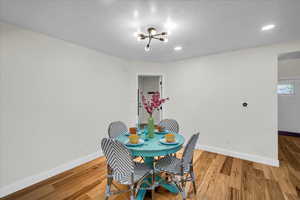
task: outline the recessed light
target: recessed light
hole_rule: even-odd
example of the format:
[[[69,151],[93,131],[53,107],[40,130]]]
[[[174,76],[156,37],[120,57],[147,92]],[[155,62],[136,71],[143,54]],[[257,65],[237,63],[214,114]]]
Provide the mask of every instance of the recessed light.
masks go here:
[[[181,46],[178,46],[174,47],[174,49],[175,51],[179,51],[183,49],[182,48]]]
[[[263,31],[265,31],[270,30],[275,28],[275,25],[273,24],[269,24],[264,26],[260,29]]]

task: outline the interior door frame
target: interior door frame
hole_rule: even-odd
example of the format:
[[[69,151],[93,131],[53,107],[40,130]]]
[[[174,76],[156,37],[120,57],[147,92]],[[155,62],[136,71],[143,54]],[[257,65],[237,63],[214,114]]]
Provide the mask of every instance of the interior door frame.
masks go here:
[[[165,80],[165,75],[162,73],[137,73],[136,76],[136,108],[136,124],[140,123],[139,122],[139,77],[144,76],[153,76],[160,77],[160,81],[162,82],[160,86],[160,90],[161,98],[164,98],[164,92]],[[160,112],[160,120],[163,119],[164,113],[165,113],[165,109],[163,108]]]

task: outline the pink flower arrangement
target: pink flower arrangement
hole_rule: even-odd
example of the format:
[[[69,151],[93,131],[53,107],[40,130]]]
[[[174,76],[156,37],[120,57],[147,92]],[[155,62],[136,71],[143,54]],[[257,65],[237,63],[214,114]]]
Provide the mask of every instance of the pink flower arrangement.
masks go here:
[[[159,110],[161,105],[166,102],[170,98],[160,99],[160,93],[157,91],[156,93],[155,91],[153,95],[152,93],[152,96],[150,100],[150,101],[146,99],[144,95],[143,94],[144,93],[141,93],[142,95],[142,102],[145,109],[149,114],[151,117],[155,109]]]

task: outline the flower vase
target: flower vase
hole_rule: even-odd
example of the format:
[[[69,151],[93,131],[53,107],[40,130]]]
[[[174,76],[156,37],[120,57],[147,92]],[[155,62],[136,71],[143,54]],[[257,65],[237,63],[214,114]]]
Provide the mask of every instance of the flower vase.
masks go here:
[[[154,138],[154,132],[155,128],[154,123],[154,119],[151,115],[148,119],[148,127],[147,125],[148,129],[148,135],[147,133],[148,138]]]

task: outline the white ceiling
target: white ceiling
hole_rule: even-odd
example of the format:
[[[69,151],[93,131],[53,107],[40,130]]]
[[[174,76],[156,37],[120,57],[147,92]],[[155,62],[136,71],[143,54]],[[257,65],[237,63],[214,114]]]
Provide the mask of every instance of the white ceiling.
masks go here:
[[[300,0],[162,0],[62,0],[0,0],[0,20],[69,41],[113,55],[123,58],[152,61],[169,61],[233,50],[237,49],[300,39]],[[163,25],[168,21],[176,25],[171,32],[168,43],[165,44],[154,40],[152,49],[149,53],[144,51],[145,42],[137,42],[133,35],[138,29],[144,30],[150,25],[155,27],[160,31],[168,31]],[[276,28],[270,31],[260,32],[262,26],[271,23],[276,24]],[[184,50],[176,52],[172,49],[179,44]],[[138,11],[138,16],[134,16],[134,11]]]

